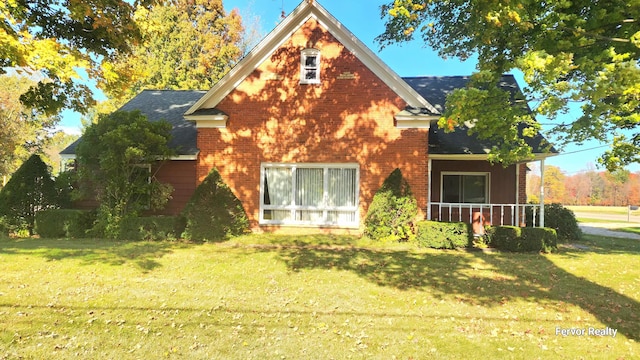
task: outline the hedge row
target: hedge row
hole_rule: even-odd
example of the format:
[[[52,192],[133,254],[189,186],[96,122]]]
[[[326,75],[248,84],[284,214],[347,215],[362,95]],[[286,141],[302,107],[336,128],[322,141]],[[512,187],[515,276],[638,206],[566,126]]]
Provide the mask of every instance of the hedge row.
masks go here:
[[[41,211],[36,214],[36,232],[43,238],[83,238],[88,237],[96,219],[96,215],[95,211],[78,210],[68,209],[51,209]],[[133,217],[124,219],[121,224],[120,233],[120,239],[125,240],[169,240],[179,238],[184,228],[185,221],[182,217],[168,216],[151,216],[149,217]]]
[[[143,240],[153,241],[168,240],[174,240],[180,238],[185,226],[185,222],[184,218],[175,216],[150,216],[148,217],[133,217],[125,218],[121,223],[120,228],[119,239],[124,240],[138,241]]]
[[[449,223],[445,222],[427,221],[420,221],[416,223],[416,241],[419,246],[441,249],[448,249],[461,248],[470,246],[473,240],[473,232],[469,224],[458,222]]]
[[[503,250],[517,252],[551,252],[557,249],[557,234],[555,230],[550,228],[516,227],[514,226],[498,226],[494,227],[488,227],[486,236],[489,238],[489,246]]]
[[[87,231],[92,228],[94,222],[97,214],[93,211],[66,209],[48,209],[36,213],[35,218],[35,229],[37,234],[44,238],[81,238],[87,236]]]
[[[550,228],[517,227],[513,226],[487,227],[486,237],[490,246],[497,249],[515,252],[551,252],[557,249],[557,235],[555,230]],[[416,225],[416,241],[418,246],[442,249],[450,249],[470,247],[474,244],[473,230],[469,224],[458,222],[451,223],[431,221],[418,221]]]

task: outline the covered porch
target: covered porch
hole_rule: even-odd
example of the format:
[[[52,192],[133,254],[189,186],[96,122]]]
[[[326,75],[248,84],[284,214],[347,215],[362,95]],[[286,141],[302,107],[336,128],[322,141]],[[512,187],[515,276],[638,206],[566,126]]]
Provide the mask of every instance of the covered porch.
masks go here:
[[[452,222],[464,222],[477,225],[503,225],[544,227],[544,193],[542,189],[539,204],[527,204],[526,183],[527,163],[521,163],[504,167],[498,164],[494,165],[487,161],[487,155],[454,155],[432,154],[429,160],[429,188],[427,212],[427,219],[435,221]],[[547,156],[540,156],[535,160],[540,162],[540,167],[544,176],[544,160]],[[533,223],[527,224],[527,217],[533,219]]]

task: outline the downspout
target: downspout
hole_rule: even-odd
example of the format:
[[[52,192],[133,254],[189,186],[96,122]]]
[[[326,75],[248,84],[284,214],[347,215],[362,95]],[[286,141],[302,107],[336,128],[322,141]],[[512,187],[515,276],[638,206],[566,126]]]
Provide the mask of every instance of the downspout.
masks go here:
[[[427,220],[431,220],[431,215],[432,209],[431,211],[432,184],[432,159],[429,158],[428,161],[428,197],[427,206],[428,204],[427,211]]]
[[[515,226],[520,226],[520,221],[519,216],[520,212],[519,207],[519,191],[520,185],[519,181],[520,171],[520,164],[516,164],[516,192],[516,197],[515,202],[516,206],[515,211],[516,211],[515,218]]]
[[[541,173],[540,186],[540,218],[539,227],[545,227],[545,222],[544,201],[544,178],[545,168],[544,170],[545,164],[544,166],[545,161],[544,158],[540,160]]]

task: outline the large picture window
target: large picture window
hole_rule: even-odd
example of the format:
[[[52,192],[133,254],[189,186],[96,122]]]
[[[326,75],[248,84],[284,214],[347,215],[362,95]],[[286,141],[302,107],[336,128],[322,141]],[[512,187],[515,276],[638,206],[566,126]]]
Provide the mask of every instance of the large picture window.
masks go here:
[[[262,164],[261,169],[261,189],[260,223],[264,224],[319,225],[357,227],[359,222],[358,209],[359,169],[357,164]]]
[[[441,201],[445,203],[489,203],[489,173],[464,173],[442,172],[442,183]]]

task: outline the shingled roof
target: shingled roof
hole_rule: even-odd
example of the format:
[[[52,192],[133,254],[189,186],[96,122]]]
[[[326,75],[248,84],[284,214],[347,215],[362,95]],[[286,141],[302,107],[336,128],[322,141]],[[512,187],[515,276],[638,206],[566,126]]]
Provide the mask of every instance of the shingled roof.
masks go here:
[[[173,124],[172,139],[169,145],[176,150],[178,155],[194,156],[198,154],[197,141],[197,132],[194,122],[184,119],[184,113],[204,95],[206,91],[145,90],[118,109],[124,111],[139,110],[151,121],[158,121],[163,119]],[[436,155],[452,155],[457,154],[486,155],[493,145],[489,142],[480,140],[474,135],[467,135],[467,128],[459,128],[448,134],[434,124],[430,127],[429,140],[429,154]],[[439,111],[443,112],[447,94],[455,89],[465,87],[471,77],[465,76],[445,76],[441,77],[409,77],[402,79]],[[534,153],[541,154],[557,153],[541,134],[533,138],[527,138],[527,142],[532,148]],[[521,95],[521,91],[513,75],[504,75],[499,85],[513,93],[515,97]],[[61,152],[62,155],[74,155],[77,141]]]
[[[129,111],[138,110],[143,114],[151,121],[156,121],[165,120],[172,124],[171,139],[169,145],[180,156],[194,156],[198,154],[197,141],[197,131],[194,123],[184,119],[183,114],[198,100],[206,93],[206,91],[194,90],[144,90],[120,108],[118,111]],[[60,155],[74,155],[76,146],[80,139],[63,150]]]
[[[477,135],[469,135],[465,126],[456,129],[452,132],[446,132],[435,124],[431,124],[429,136],[429,155],[436,155],[486,155],[494,145],[489,141],[478,139]],[[465,87],[470,80],[470,76],[454,76],[432,77],[427,76],[423,77],[407,77],[403,79],[422,96],[430,102],[438,111],[443,112],[447,95],[456,89]],[[526,137],[525,142],[531,147],[534,154],[556,155],[557,151],[539,132],[534,138]],[[502,76],[499,86],[511,93],[513,99],[524,99],[523,94],[514,76],[507,74]],[[522,124],[519,128],[521,134],[526,125]]]

